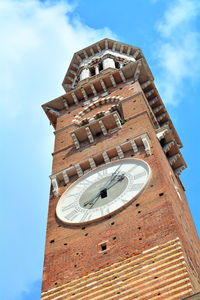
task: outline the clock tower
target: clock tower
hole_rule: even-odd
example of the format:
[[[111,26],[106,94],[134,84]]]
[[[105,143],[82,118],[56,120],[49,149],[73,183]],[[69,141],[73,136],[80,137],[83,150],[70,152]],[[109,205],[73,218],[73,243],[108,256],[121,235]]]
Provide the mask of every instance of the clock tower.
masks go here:
[[[182,183],[179,177],[186,165],[180,151],[182,144],[156,88],[153,76],[140,48],[106,38],[74,54],[63,82],[64,94],[42,106],[54,129],[55,139],[50,194],[43,277],[42,299],[100,300],[107,299],[143,299],[181,299],[200,291],[200,253],[198,236],[189,210]]]

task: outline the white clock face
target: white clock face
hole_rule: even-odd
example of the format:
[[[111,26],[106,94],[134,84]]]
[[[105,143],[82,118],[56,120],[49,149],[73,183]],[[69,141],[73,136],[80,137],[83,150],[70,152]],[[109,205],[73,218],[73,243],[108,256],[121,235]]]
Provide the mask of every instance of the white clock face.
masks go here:
[[[136,197],[144,188],[150,177],[150,168],[148,164],[141,160],[137,159],[124,159],[116,162],[109,163],[90,172],[80,178],[65,191],[59,200],[56,209],[57,217],[64,223],[75,225],[83,224],[98,220],[115,212],[121,209]]]

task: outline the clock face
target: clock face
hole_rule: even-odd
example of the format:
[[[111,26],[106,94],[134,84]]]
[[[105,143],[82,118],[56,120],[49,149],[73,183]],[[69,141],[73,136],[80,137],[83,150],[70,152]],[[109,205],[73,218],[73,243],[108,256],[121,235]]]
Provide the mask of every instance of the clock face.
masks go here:
[[[116,212],[124,207],[138,195],[144,188],[150,177],[150,166],[145,162],[138,159],[125,159],[110,163],[89,172],[80,178],[65,191],[59,200],[56,209],[57,217],[64,223],[75,225],[80,225],[88,223],[98,220],[115,212]]]

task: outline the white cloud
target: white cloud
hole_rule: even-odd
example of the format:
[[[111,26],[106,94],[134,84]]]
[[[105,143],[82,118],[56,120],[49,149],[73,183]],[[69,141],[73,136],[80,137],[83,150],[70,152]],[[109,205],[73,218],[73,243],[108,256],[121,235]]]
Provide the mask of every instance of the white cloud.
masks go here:
[[[183,93],[184,82],[194,80],[197,76],[200,69],[200,37],[195,27],[195,24],[197,17],[200,13],[200,5],[199,1],[191,0],[177,0],[172,2],[171,1],[168,8],[162,17],[161,21],[157,23],[156,28],[160,36],[160,40],[157,44],[156,54],[159,62],[160,72],[159,79],[157,84],[165,101],[176,106],[181,100]]]
[[[0,0],[0,12],[1,16],[0,25],[1,47],[0,53],[1,77],[1,83],[0,92],[5,110],[9,110],[9,116],[15,116],[23,110],[24,102],[34,106],[55,96],[61,91],[60,85],[65,73],[70,60],[74,52],[99,39],[112,35],[111,31],[106,28],[96,30],[83,24],[77,19],[70,23],[69,14],[74,8],[70,5],[65,1],[47,1],[42,3],[38,0]]]
[[[106,37],[115,38],[114,34],[107,28],[96,30],[85,25],[77,18],[71,20],[69,14],[75,8],[66,1],[61,1],[17,0],[0,0],[0,67],[1,120],[4,125],[0,127],[5,146],[1,151],[2,161],[1,170],[3,174],[4,182],[2,189],[2,199],[7,199],[1,203],[2,208],[0,218],[3,224],[1,236],[5,249],[1,249],[3,259],[3,279],[0,298],[12,300],[17,299],[23,291],[29,291],[31,283],[41,277],[41,262],[43,258],[43,241],[47,201],[49,189],[48,177],[50,171],[52,143],[49,132],[53,130],[48,127],[48,121],[40,105],[64,93],[61,83],[66,72],[73,53],[98,40]]]

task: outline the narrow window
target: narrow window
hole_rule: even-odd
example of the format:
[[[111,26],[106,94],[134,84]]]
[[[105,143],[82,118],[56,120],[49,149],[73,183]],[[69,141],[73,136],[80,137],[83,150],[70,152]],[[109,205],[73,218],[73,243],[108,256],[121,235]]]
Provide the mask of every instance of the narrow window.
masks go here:
[[[164,138],[163,137],[160,141],[161,146],[163,147],[166,143],[166,139]]]
[[[106,251],[107,249],[107,244],[105,243],[103,243],[99,246],[101,246],[101,251]]]
[[[103,62],[99,63],[99,73],[102,69],[103,71],[103,64],[102,63]]]
[[[115,61],[115,66],[118,70],[120,67],[120,66],[119,62]]]
[[[96,68],[92,67],[88,70],[90,70],[90,75],[93,76],[95,75],[95,69]]]

